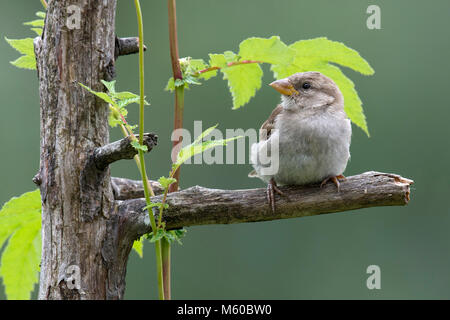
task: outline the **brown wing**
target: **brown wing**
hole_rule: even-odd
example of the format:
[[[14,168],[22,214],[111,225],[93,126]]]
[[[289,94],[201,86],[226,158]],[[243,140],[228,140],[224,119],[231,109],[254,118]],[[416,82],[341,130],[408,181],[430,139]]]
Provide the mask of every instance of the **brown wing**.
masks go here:
[[[272,112],[268,119],[263,123],[260,129],[260,141],[265,140],[266,140],[270,137],[271,133],[275,126],[275,120],[278,115],[283,111],[283,107],[279,104]]]

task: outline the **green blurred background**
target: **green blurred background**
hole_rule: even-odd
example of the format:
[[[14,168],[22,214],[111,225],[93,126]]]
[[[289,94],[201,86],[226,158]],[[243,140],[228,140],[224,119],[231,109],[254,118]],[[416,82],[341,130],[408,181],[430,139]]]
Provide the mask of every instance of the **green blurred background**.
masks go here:
[[[450,2],[446,0],[425,1],[307,0],[227,0],[190,0],[178,2],[180,55],[206,59],[210,52],[237,51],[239,42],[248,37],[279,35],[286,43],[321,36],[344,43],[360,52],[376,71],[374,76],[364,77],[348,69],[343,70],[355,83],[363,103],[371,134],[371,139],[355,126],[351,148],[352,158],[346,170],[346,176],[372,170],[397,173],[415,180],[410,204],[406,207],[373,208],[337,214],[260,223],[190,227],[182,245],[173,247],[173,299],[266,299],[333,299],[450,298],[450,222],[448,198],[450,194],[449,106],[450,42]],[[0,87],[1,101],[0,138],[2,149],[0,160],[0,203],[35,187],[31,181],[39,166],[39,103],[37,78],[34,72],[19,70],[8,64],[19,56],[2,38],[0,42]],[[152,179],[167,174],[169,167],[173,110],[173,96],[163,90],[170,73],[166,1],[143,1],[146,41],[150,50],[146,53],[146,93],[152,104],[146,115],[146,130],[159,133],[159,146],[147,157]],[[218,77],[186,92],[185,127],[192,130],[194,120],[202,120],[204,127],[219,123],[221,128],[258,128],[279,100],[279,95],[266,85],[246,107],[231,111],[231,97],[223,80]],[[259,180],[246,178],[251,165],[187,165],[182,170],[182,188],[197,184],[209,187],[237,189],[265,186]],[[156,299],[156,282],[153,244],[145,245],[143,261],[133,251],[128,264],[126,299]],[[0,28],[2,37],[17,38],[33,35],[20,23],[33,19],[34,12],[41,10],[39,0],[0,1]],[[118,62],[118,86],[120,90],[138,91],[137,56],[121,57]],[[133,1],[118,0],[117,32],[120,37],[137,35]],[[381,7],[382,30],[368,30],[366,9],[372,3]],[[381,290],[368,290],[366,268],[373,263],[381,267]],[[113,175],[138,179],[139,175],[133,161],[124,161],[113,166]],[[272,75],[265,65],[264,83],[272,82]],[[137,107],[130,117],[131,123],[137,123]],[[120,138],[119,130],[112,130],[111,139]],[[0,286],[0,299],[4,299],[4,289]]]

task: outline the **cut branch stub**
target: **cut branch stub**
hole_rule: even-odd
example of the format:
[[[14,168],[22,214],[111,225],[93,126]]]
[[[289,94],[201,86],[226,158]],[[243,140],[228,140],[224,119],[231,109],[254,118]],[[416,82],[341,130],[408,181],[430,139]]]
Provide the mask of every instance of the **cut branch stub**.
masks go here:
[[[143,185],[142,181],[123,178],[111,177],[111,183],[113,190],[115,200],[125,200],[141,198],[145,197]],[[153,190],[156,195],[162,194],[164,191],[164,189],[159,182],[150,180],[149,181]]]
[[[287,197],[277,197],[277,210],[273,213],[267,203],[265,189],[228,190],[212,189],[197,186],[169,194],[167,200],[169,207],[164,213],[163,219],[168,229],[172,229],[189,226],[211,224],[225,224],[264,221],[309,216],[379,206],[399,206],[408,204],[410,193],[410,186],[413,181],[394,174],[390,174],[375,172],[368,172],[358,175],[349,177],[343,182],[339,193],[333,184],[328,184],[322,188],[317,184],[302,186],[287,186],[279,188],[285,193]],[[133,232],[138,236],[151,231],[148,221],[148,213],[144,210],[146,203],[144,199],[134,199],[123,201],[117,201],[117,208],[121,216],[127,216],[127,223]],[[152,202],[161,202],[161,196],[152,197]]]
[[[127,137],[117,141],[95,149],[93,154],[94,160],[95,165],[97,169],[102,170],[106,169],[111,163],[124,159],[132,159],[138,152],[131,144],[132,141],[130,137]],[[153,133],[145,133],[143,139],[143,143],[147,148],[149,153],[157,143],[157,136]]]
[[[139,53],[139,39],[138,37],[134,37],[120,38],[116,37],[115,40],[115,59],[116,59],[120,56],[135,54]],[[146,51],[148,47],[144,46],[144,51]]]

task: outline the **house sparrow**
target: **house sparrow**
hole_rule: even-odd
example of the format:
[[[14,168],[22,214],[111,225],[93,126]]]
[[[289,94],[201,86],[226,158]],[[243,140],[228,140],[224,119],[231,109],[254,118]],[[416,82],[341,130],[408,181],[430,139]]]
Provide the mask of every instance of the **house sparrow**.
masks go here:
[[[281,93],[281,103],[273,111],[268,119],[263,124],[260,130],[260,141],[252,145],[250,159],[255,170],[250,173],[248,177],[257,177],[267,183],[267,199],[273,211],[275,211],[274,192],[283,195],[276,185],[300,185],[321,182],[321,188],[330,180],[334,183],[339,191],[340,184],[338,180],[345,180],[343,174],[350,156],[351,124],[344,110],[344,98],[337,85],[329,78],[318,72],[305,72],[293,74],[289,77],[272,82],[270,86]],[[271,157],[271,161],[278,161],[278,170],[272,171],[260,159],[267,156]],[[279,159],[273,157],[276,151]]]

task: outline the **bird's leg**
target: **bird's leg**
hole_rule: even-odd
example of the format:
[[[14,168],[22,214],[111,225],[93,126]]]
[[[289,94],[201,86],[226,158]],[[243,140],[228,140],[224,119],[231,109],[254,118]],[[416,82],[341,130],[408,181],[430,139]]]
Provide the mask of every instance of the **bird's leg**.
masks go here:
[[[275,212],[275,193],[280,194],[278,195],[284,196],[284,194],[278,187],[274,179],[272,178],[271,178],[267,186],[267,190],[266,192],[268,204],[269,204],[272,210],[272,212]]]
[[[346,179],[346,178],[343,174],[337,176],[331,177],[329,177],[322,181],[321,185],[320,186],[322,189],[326,184],[327,182],[331,180],[336,186],[339,193],[340,189],[340,180],[345,181]]]

